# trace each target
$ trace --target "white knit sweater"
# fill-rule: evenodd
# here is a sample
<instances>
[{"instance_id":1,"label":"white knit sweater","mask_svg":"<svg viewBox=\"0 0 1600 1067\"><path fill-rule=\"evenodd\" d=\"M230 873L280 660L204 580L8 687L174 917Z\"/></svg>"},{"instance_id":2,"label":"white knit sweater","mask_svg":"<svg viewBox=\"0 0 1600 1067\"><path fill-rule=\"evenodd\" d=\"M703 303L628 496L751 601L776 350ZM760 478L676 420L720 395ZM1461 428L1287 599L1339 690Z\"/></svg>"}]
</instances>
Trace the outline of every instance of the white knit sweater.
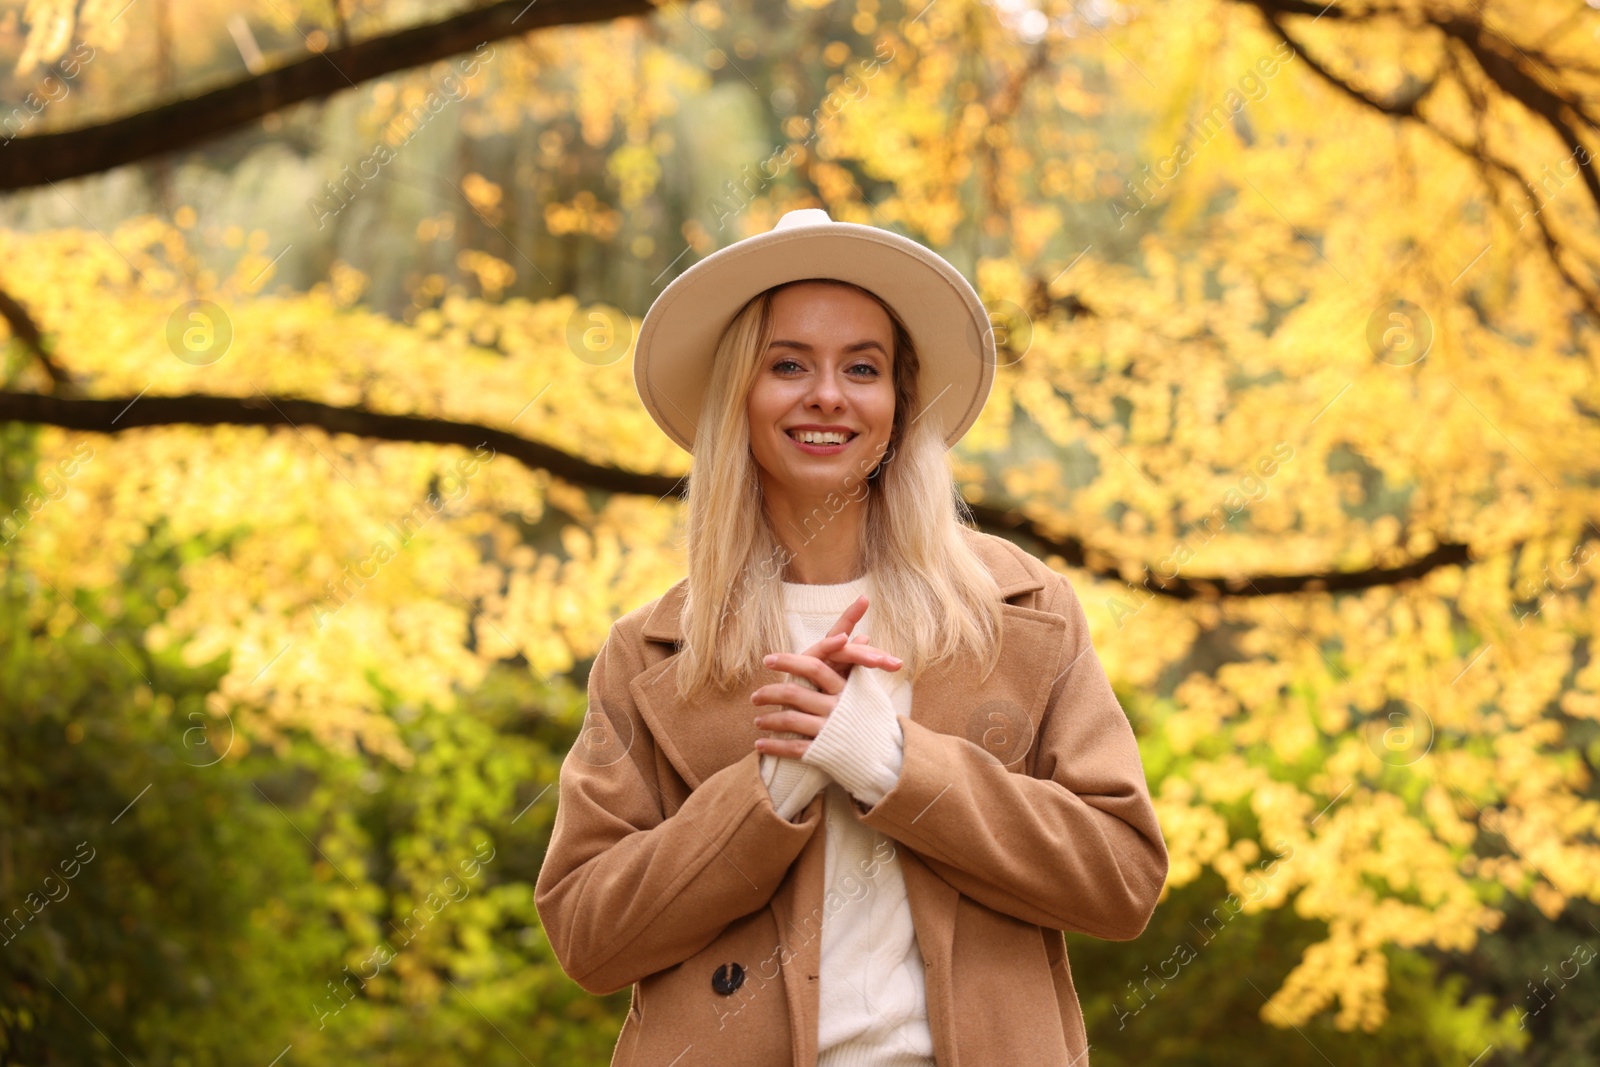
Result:
<instances>
[{"instance_id":1,"label":"white knit sweater","mask_svg":"<svg viewBox=\"0 0 1600 1067\"><path fill-rule=\"evenodd\" d=\"M911 712L911 686L892 672L856 665L824 726L801 760L762 755L760 769L778 814L792 820L820 790L825 790L825 898L843 902L824 911L820 946L818 1067L934 1067L932 1039L926 1013L924 964L916 939L895 842L854 817L852 796L870 807L896 785L902 764L904 737L895 715ZM852 582L832 585L783 583L784 608L795 652L802 652L820 639L858 595L875 596L869 575ZM873 634L871 605L853 632ZM804 735L776 730L771 736L796 738Z\"/></svg>"}]
</instances>

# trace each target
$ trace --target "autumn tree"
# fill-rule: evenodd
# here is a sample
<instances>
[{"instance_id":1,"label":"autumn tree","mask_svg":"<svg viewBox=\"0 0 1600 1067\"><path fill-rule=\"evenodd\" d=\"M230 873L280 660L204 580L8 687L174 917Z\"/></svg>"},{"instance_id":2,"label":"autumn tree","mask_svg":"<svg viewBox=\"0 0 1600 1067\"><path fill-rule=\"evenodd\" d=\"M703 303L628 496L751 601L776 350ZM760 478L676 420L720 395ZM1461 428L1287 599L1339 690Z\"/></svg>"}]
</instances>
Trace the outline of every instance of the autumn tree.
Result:
<instances>
[{"instance_id":1,"label":"autumn tree","mask_svg":"<svg viewBox=\"0 0 1600 1067\"><path fill-rule=\"evenodd\" d=\"M511 819L552 783L586 669L611 621L681 576L677 498L690 466L638 409L628 346L652 294L687 263L804 205L909 234L940 250L977 282L995 321L1002 361L986 412L952 457L973 516L1069 573L1090 611L1098 651L1137 730L1174 862L1152 935L1126 947L1073 942L1094 1043L1127 1058L1161 1040L1173 1058L1217 1053L1206 1020L1254 1018L1282 1052L1308 1041L1341 1063L1394 1058L1572 1062L1597 1002L1577 985L1542 985L1596 918L1600 693L1593 641L1597 212L1594 41L1600 15L1569 5L1314 5L1282 0L1186 0L1153 13L1108 4L702 3L591 9L614 21L523 35L513 3L407 28L374 2L245 19L282 41L277 66L218 75L241 36L220 8L172 3L139 31L66 5L11 32L18 74L32 77L86 43L97 55L9 146L17 208L3 241L0 309L12 328L0 409L24 458L4 538L17 635L99 626L72 654L100 662L129 739L175 689L200 694L208 725L238 738L208 787L265 781L281 763L317 785L277 787L340 879L300 856L332 921L294 929L310 941L282 966L367 960L377 928L485 828L501 843L548 827L545 808ZM378 1041L403 1007L487 996L486 1017L533 993L511 976L522 959L544 1004L578 1004L519 928L533 869L493 870L502 896L452 935L472 952L428 949L353 1002L347 1049ZM293 233L229 224L225 198L169 174L173 208L95 219L75 178L182 148L216 173L332 129L348 135L320 148L333 191L282 162L274 173L309 203ZM197 30L172 98L67 125L179 23ZM403 788L487 772L495 785L469 809L389 811ZM572 1050L580 1029L523 1020L516 1035ZM195 127L137 148L129 135L176 114ZM293 866L230 898L303 891ZM239 787L216 802L240 826L263 815ZM325 256L324 277L299 287L272 282ZM541 27L585 17L576 5L538 5ZM476 1023L465 1013L439 1022L440 1049ZM96 764L44 762L39 786ZM34 701L31 752L56 730ZM329 96L326 113L278 109Z\"/></svg>"}]
</instances>

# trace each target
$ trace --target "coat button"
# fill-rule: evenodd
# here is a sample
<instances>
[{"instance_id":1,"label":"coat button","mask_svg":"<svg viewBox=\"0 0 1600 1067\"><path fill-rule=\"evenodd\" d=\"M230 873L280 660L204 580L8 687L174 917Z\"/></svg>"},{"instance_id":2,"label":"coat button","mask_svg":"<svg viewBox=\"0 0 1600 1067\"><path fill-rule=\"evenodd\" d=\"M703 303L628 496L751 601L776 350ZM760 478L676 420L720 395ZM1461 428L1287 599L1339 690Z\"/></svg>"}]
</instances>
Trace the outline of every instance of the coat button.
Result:
<instances>
[{"instance_id":1,"label":"coat button","mask_svg":"<svg viewBox=\"0 0 1600 1067\"><path fill-rule=\"evenodd\" d=\"M720 995L730 995L742 985L744 978L744 969L741 964L735 962L721 965L717 968L712 977L712 987Z\"/></svg>"}]
</instances>

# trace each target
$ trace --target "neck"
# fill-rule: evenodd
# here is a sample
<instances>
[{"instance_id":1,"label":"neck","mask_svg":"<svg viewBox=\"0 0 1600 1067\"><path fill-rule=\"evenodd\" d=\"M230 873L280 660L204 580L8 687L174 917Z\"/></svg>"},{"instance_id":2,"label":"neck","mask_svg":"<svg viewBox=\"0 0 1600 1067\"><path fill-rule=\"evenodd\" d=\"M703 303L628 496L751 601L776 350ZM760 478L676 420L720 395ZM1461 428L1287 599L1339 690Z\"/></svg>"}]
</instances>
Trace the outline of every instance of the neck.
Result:
<instances>
[{"instance_id":1,"label":"neck","mask_svg":"<svg viewBox=\"0 0 1600 1067\"><path fill-rule=\"evenodd\" d=\"M803 584L838 584L853 581L864 573L863 551L866 498L851 500L838 494L830 494L826 499L800 501L787 497L768 496L766 502L767 518L776 538L784 548L787 561L782 577L784 581Z\"/></svg>"}]
</instances>

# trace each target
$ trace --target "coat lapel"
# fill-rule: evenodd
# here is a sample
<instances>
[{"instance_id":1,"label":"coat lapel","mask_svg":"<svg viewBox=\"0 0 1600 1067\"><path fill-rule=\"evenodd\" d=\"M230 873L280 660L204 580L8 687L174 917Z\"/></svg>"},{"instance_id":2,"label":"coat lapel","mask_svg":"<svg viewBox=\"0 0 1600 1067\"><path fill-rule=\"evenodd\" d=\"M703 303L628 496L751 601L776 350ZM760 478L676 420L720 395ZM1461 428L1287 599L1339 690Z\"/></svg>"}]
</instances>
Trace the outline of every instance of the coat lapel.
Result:
<instances>
[{"instance_id":1,"label":"coat lapel","mask_svg":"<svg viewBox=\"0 0 1600 1067\"><path fill-rule=\"evenodd\" d=\"M1002 539L967 529L970 545L995 577L1003 602L1000 658L993 673L981 681L971 664L947 661L929 666L914 683L910 719L934 731L968 738L1016 773L1032 772L1030 753L1049 692L1067 662L1065 619L1012 600L1044 588L1045 581L1026 568ZM751 752L758 736L748 690L712 695L689 706L676 693L676 671L686 579L661 596L642 629L643 638L668 644L673 651L629 682L635 702L657 745L690 790ZM812 836L771 902L777 929L795 948L784 968L787 1005L795 1040L795 1067L815 1063L818 1016L817 978L820 968L820 938L806 936L824 895L825 833ZM900 846L898 852L919 948L929 966L925 988L929 1022L939 1063L956 1064L956 1021L951 977L959 892L925 865L912 850ZM826 798L820 792L799 818L810 819ZM782 679L780 672L764 671L751 688Z\"/></svg>"}]
</instances>

